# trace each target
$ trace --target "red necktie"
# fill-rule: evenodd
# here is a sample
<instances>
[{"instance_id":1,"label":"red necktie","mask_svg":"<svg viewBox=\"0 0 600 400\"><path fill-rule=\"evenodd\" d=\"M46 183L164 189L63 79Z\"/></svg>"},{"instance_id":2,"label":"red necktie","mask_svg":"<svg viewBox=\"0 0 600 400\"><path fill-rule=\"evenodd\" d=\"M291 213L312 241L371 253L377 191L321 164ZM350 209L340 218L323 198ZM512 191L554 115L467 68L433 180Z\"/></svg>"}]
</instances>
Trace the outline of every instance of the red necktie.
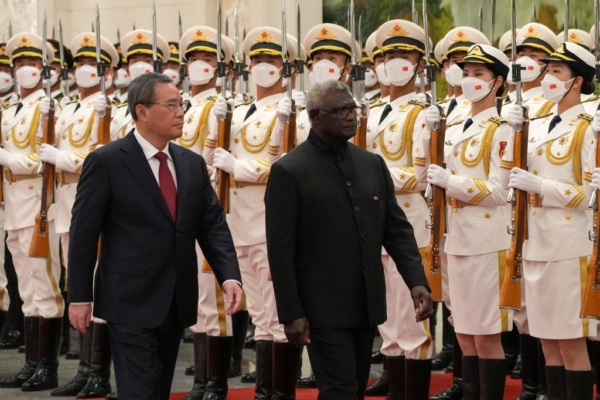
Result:
<instances>
[{"instance_id":1,"label":"red necktie","mask_svg":"<svg viewBox=\"0 0 600 400\"><path fill-rule=\"evenodd\" d=\"M177 206L177 192L173 176L167 164L167 155L163 152L158 152L154 157L159 160L160 164L159 169L159 185L168 208L174 220L176 220Z\"/></svg>"}]
</instances>

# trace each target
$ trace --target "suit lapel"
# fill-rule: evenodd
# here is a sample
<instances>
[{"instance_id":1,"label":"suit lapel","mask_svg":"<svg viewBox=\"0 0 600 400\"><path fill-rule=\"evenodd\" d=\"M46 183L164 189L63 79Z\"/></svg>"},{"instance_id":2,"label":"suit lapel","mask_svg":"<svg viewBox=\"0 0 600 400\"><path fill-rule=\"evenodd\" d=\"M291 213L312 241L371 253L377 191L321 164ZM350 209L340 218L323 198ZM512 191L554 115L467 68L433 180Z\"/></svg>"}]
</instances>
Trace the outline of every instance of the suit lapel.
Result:
<instances>
[{"instance_id":1,"label":"suit lapel","mask_svg":"<svg viewBox=\"0 0 600 400\"><path fill-rule=\"evenodd\" d=\"M177 178L177 225L180 223L185 211L187 197L188 184L190 180L188 164L183 149L180 147L170 143L169 148L175 166Z\"/></svg>"},{"instance_id":2,"label":"suit lapel","mask_svg":"<svg viewBox=\"0 0 600 400\"><path fill-rule=\"evenodd\" d=\"M163 196L157 181L153 173L141 147L137 141L132 130L125 138L121 140L123 144L121 148L124 152L122 157L123 161L131 173L147 192L168 220L173 224L174 222Z\"/></svg>"}]
</instances>

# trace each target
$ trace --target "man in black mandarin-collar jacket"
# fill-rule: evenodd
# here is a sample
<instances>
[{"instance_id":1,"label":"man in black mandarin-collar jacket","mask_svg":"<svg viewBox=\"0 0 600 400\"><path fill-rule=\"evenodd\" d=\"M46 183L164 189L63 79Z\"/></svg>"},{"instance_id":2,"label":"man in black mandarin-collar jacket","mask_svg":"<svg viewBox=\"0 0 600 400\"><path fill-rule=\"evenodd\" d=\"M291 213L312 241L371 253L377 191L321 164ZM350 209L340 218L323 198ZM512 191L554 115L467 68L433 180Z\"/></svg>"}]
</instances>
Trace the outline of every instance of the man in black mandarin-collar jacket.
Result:
<instances>
[{"instance_id":1,"label":"man in black mandarin-collar jacket","mask_svg":"<svg viewBox=\"0 0 600 400\"><path fill-rule=\"evenodd\" d=\"M386 319L385 277L381 259L382 245L387 250L412 293L419 320L430 315L431 301L412 227L396 201L393 184L387 167L381 158L347 143L356 130L356 104L344 85L335 80L314 87L307 97L307 107L312 125L308 140L272 166L265 199L268 252L280 323L284 324L290 343L308 344L309 354L322 400L354 399L363 397L369 371L369 365L374 329Z\"/></svg>"}]
</instances>

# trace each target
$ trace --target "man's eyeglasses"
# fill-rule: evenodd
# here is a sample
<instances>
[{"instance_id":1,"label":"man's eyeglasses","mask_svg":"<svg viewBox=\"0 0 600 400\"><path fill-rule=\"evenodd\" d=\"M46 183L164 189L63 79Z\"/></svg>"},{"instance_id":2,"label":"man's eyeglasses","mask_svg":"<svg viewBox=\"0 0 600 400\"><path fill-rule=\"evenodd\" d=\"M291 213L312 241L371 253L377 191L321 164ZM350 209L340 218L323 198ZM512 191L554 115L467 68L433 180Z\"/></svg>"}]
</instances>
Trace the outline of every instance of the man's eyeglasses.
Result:
<instances>
[{"instance_id":1,"label":"man's eyeglasses","mask_svg":"<svg viewBox=\"0 0 600 400\"><path fill-rule=\"evenodd\" d=\"M159 103L147 103L144 105L159 105L164 107L168 109L169 111L174 112L179 108L180 108L185 111L188 107L189 101L183 101L179 102Z\"/></svg>"},{"instance_id":2,"label":"man's eyeglasses","mask_svg":"<svg viewBox=\"0 0 600 400\"><path fill-rule=\"evenodd\" d=\"M331 114L336 114L337 118L340 119L346 119L351 112L354 117L361 115L362 111L362 109L358 107L355 107L351 108L342 108L330 111L316 110L314 110L320 113Z\"/></svg>"}]
</instances>

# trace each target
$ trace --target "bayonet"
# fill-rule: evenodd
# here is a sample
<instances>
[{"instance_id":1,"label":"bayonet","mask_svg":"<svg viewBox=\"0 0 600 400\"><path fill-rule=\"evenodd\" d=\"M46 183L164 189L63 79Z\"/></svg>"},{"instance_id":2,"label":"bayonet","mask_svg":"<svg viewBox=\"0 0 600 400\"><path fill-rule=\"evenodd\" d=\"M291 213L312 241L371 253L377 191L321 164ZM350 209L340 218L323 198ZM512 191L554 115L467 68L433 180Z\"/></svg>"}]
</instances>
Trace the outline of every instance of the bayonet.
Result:
<instances>
[{"instance_id":1,"label":"bayonet","mask_svg":"<svg viewBox=\"0 0 600 400\"><path fill-rule=\"evenodd\" d=\"M229 18L226 17L225 20L225 36L229 37Z\"/></svg>"},{"instance_id":2,"label":"bayonet","mask_svg":"<svg viewBox=\"0 0 600 400\"><path fill-rule=\"evenodd\" d=\"M495 44L495 37L496 17L496 0L492 0L491 7L492 8L491 13L491 32L490 39L493 45L494 42Z\"/></svg>"},{"instance_id":3,"label":"bayonet","mask_svg":"<svg viewBox=\"0 0 600 400\"><path fill-rule=\"evenodd\" d=\"M569 20L569 0L564 0L564 42L568 42L568 38L569 32L568 34Z\"/></svg>"},{"instance_id":4,"label":"bayonet","mask_svg":"<svg viewBox=\"0 0 600 400\"><path fill-rule=\"evenodd\" d=\"M48 64L47 60L48 56L47 51L48 44L47 33L47 25L46 10L44 10L43 19L43 32L42 55L42 60L43 66L42 73L42 77L44 81L47 98L51 98L51 80L50 82L51 75L51 71L52 67Z\"/></svg>"},{"instance_id":5,"label":"bayonet","mask_svg":"<svg viewBox=\"0 0 600 400\"><path fill-rule=\"evenodd\" d=\"M53 24L52 31L52 39L55 40L55 27Z\"/></svg>"},{"instance_id":6,"label":"bayonet","mask_svg":"<svg viewBox=\"0 0 600 400\"><path fill-rule=\"evenodd\" d=\"M411 8L412 20L413 23L418 24L417 19L418 21L418 13L416 9L416 4L415 0L412 0Z\"/></svg>"},{"instance_id":7,"label":"bayonet","mask_svg":"<svg viewBox=\"0 0 600 400\"><path fill-rule=\"evenodd\" d=\"M162 62L158 59L157 50L157 24L156 9L155 0L153 0L152 24L152 53L154 68L154 72L160 73L162 68Z\"/></svg>"},{"instance_id":8,"label":"bayonet","mask_svg":"<svg viewBox=\"0 0 600 400\"><path fill-rule=\"evenodd\" d=\"M235 48L234 51L235 71L235 75L238 79L239 87L239 92L244 96L246 96L244 85L245 62L242 61L240 57L240 48L239 25L239 16L237 6L234 10L234 44Z\"/></svg>"},{"instance_id":9,"label":"bayonet","mask_svg":"<svg viewBox=\"0 0 600 400\"><path fill-rule=\"evenodd\" d=\"M217 9L217 55L218 59L216 72L217 76L221 78L221 96L226 100L226 70L225 66L226 62L224 59L222 52L222 13L221 0L218 0Z\"/></svg>"},{"instance_id":10,"label":"bayonet","mask_svg":"<svg viewBox=\"0 0 600 400\"><path fill-rule=\"evenodd\" d=\"M60 51L61 73L61 81L64 82L65 90L65 94L68 99L70 96L70 90L69 86L68 77L69 66L65 66L64 46L63 35L62 23L59 18L59 39Z\"/></svg>"},{"instance_id":11,"label":"bayonet","mask_svg":"<svg viewBox=\"0 0 600 400\"><path fill-rule=\"evenodd\" d=\"M9 37L10 39L13 35L12 21L9 19L8 31Z\"/></svg>"},{"instance_id":12,"label":"bayonet","mask_svg":"<svg viewBox=\"0 0 600 400\"><path fill-rule=\"evenodd\" d=\"M186 62L183 56L185 49L179 49L179 58L180 74L182 82L182 92L189 95L189 83L187 75L186 66ZM181 40L183 33L181 14L178 10L178 26L179 40Z\"/></svg>"},{"instance_id":13,"label":"bayonet","mask_svg":"<svg viewBox=\"0 0 600 400\"><path fill-rule=\"evenodd\" d=\"M282 43L283 70L283 77L287 83L287 97L291 100L293 100L292 91L292 64L290 63L287 46L287 26L286 15L285 0L281 0L281 21Z\"/></svg>"},{"instance_id":14,"label":"bayonet","mask_svg":"<svg viewBox=\"0 0 600 400\"><path fill-rule=\"evenodd\" d=\"M578 22L577 13L575 13L574 18L574 29L578 29Z\"/></svg>"},{"instance_id":15,"label":"bayonet","mask_svg":"<svg viewBox=\"0 0 600 400\"><path fill-rule=\"evenodd\" d=\"M17 79L13 79L14 83L13 84L13 91L14 93L17 97L18 99L19 93L19 86L16 80ZM12 22L9 18L8 25L9 40L13 35L13 31ZM16 78L14 62L13 63L12 57L10 62L11 62L10 66L13 77L14 78Z\"/></svg>"},{"instance_id":16,"label":"bayonet","mask_svg":"<svg viewBox=\"0 0 600 400\"><path fill-rule=\"evenodd\" d=\"M117 28L117 42L121 43L120 42L121 40L120 29L120 28Z\"/></svg>"},{"instance_id":17,"label":"bayonet","mask_svg":"<svg viewBox=\"0 0 600 400\"><path fill-rule=\"evenodd\" d=\"M105 81L104 77L106 72L107 65L104 62L101 57L101 36L100 15L99 6L97 3L96 8L96 51L97 73L100 80L101 90L102 96L106 97L106 92Z\"/></svg>"},{"instance_id":18,"label":"bayonet","mask_svg":"<svg viewBox=\"0 0 600 400\"><path fill-rule=\"evenodd\" d=\"M132 27L134 31L136 30L136 26L135 22L133 22Z\"/></svg>"},{"instance_id":19,"label":"bayonet","mask_svg":"<svg viewBox=\"0 0 600 400\"><path fill-rule=\"evenodd\" d=\"M537 23L538 19L537 12L536 4L534 2L533 5L533 10L532 17L532 21Z\"/></svg>"},{"instance_id":20,"label":"bayonet","mask_svg":"<svg viewBox=\"0 0 600 400\"><path fill-rule=\"evenodd\" d=\"M482 5L480 5L479 12L479 31L482 32L483 32L483 9Z\"/></svg>"},{"instance_id":21,"label":"bayonet","mask_svg":"<svg viewBox=\"0 0 600 400\"><path fill-rule=\"evenodd\" d=\"M304 60L302 56L301 48L301 11L299 2L297 2L297 58L296 69L298 73L300 80L300 88L301 92L305 92L304 79L303 75L304 73Z\"/></svg>"},{"instance_id":22,"label":"bayonet","mask_svg":"<svg viewBox=\"0 0 600 400\"><path fill-rule=\"evenodd\" d=\"M91 32L94 33L95 33L95 26L93 21L91 24Z\"/></svg>"}]
</instances>

